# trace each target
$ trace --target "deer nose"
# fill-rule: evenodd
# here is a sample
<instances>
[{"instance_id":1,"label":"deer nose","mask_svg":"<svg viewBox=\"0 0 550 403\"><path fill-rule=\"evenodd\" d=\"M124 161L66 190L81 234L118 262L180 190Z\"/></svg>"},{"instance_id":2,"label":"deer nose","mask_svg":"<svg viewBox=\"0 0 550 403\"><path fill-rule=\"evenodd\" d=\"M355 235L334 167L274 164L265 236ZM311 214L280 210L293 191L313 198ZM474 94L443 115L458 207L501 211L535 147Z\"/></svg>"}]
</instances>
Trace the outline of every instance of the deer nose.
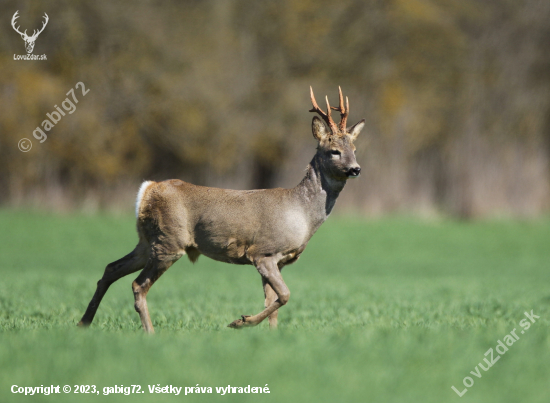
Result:
<instances>
[{"instance_id":1,"label":"deer nose","mask_svg":"<svg viewBox=\"0 0 550 403\"><path fill-rule=\"evenodd\" d=\"M361 168L359 167L352 167L354 168L350 168L347 173L348 177L355 177L359 176L360 172L361 172Z\"/></svg>"}]
</instances>

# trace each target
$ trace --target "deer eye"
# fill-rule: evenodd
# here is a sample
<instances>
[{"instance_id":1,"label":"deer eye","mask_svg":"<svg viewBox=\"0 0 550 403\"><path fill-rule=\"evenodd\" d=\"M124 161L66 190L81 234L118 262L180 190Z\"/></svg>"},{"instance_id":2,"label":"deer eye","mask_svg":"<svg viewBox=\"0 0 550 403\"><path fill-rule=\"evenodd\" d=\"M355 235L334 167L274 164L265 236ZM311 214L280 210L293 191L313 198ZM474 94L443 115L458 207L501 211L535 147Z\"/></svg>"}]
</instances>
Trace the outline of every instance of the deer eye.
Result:
<instances>
[{"instance_id":1,"label":"deer eye","mask_svg":"<svg viewBox=\"0 0 550 403\"><path fill-rule=\"evenodd\" d=\"M341 154L342 153L338 150L331 150L331 154L334 156L340 156Z\"/></svg>"}]
</instances>

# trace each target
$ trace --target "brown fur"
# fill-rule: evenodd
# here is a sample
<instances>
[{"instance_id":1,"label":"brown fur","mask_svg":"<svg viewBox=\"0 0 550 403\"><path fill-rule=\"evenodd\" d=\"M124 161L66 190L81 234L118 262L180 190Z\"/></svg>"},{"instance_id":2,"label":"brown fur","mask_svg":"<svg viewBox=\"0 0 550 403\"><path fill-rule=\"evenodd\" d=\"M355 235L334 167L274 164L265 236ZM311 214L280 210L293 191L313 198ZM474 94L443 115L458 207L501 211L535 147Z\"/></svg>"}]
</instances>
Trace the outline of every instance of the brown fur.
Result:
<instances>
[{"instance_id":1,"label":"brown fur","mask_svg":"<svg viewBox=\"0 0 550 403\"><path fill-rule=\"evenodd\" d=\"M145 331L154 333L145 298L151 286L173 263L186 254L193 263L201 254L222 262L254 265L261 276L265 295L265 310L253 316L244 316L228 325L233 328L255 326L269 316L270 327L277 327L277 310L289 301L290 292L281 275L282 268L298 259L312 236L329 215L340 192L350 176L358 176L360 169L355 159L353 142L364 126L364 120L350 128L329 130L318 117L314 117L312 124L313 135L318 141L317 151L308 167L305 178L293 189L271 189L240 191L198 186L178 180L151 182L143 191L137 207L137 229L140 242L129 255L108 265L93 297L79 325L90 325L101 301L111 283L126 275L142 270L132 285L136 310L139 314Z\"/></svg>"}]
</instances>

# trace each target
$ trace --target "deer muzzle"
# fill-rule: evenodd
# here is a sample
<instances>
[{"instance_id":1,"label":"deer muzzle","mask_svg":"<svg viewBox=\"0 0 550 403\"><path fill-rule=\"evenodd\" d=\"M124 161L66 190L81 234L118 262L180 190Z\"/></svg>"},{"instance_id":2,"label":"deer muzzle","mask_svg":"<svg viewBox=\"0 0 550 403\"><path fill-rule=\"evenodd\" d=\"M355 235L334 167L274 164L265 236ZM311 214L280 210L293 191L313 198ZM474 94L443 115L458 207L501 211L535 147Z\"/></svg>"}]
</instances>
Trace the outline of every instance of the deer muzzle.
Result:
<instances>
[{"instance_id":1,"label":"deer muzzle","mask_svg":"<svg viewBox=\"0 0 550 403\"><path fill-rule=\"evenodd\" d=\"M348 177L349 178L355 178L359 176L361 171L361 167L357 166L349 169L346 174Z\"/></svg>"}]
</instances>

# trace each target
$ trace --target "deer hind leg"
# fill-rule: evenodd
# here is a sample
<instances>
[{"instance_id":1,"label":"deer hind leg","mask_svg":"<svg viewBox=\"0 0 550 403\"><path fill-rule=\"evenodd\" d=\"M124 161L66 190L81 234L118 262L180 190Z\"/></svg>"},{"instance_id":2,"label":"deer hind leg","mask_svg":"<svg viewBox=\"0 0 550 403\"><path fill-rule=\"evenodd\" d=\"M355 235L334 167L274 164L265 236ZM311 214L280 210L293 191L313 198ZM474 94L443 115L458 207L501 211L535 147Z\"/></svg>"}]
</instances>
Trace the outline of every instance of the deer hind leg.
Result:
<instances>
[{"instance_id":1,"label":"deer hind leg","mask_svg":"<svg viewBox=\"0 0 550 403\"><path fill-rule=\"evenodd\" d=\"M262 276L262 281L263 285L265 300L265 308L268 308L273 302L277 300L278 296L273 289L266 280ZM278 322L278 310L276 310L268 316L269 323L269 327L276 330Z\"/></svg>"},{"instance_id":2,"label":"deer hind leg","mask_svg":"<svg viewBox=\"0 0 550 403\"><path fill-rule=\"evenodd\" d=\"M269 305L261 312L253 316L242 315L240 319L234 321L227 327L236 328L255 326L263 321L267 317L271 315L288 302L290 296L290 292L283 279L276 260L272 258L261 258L256 263L256 267L261 276L263 281L268 285L275 294L275 298L269 293ZM266 293L266 306L268 302L268 296Z\"/></svg>"},{"instance_id":3,"label":"deer hind leg","mask_svg":"<svg viewBox=\"0 0 550 403\"><path fill-rule=\"evenodd\" d=\"M92 322L102 299L110 286L112 284L119 279L127 275L142 269L146 265L148 254L147 249L140 244L139 243L132 252L120 259L107 265L102 278L98 281L96 291L89 304L87 310L78 324L80 326L89 326Z\"/></svg>"},{"instance_id":4,"label":"deer hind leg","mask_svg":"<svg viewBox=\"0 0 550 403\"><path fill-rule=\"evenodd\" d=\"M147 333L154 333L154 329L149 314L146 300L146 296L149 290L156 280L176 261L181 257L181 253L176 255L151 256L148 261L145 267L140 274L132 284L132 289L134 294L135 302L134 306L140 317L144 331Z\"/></svg>"}]
</instances>

